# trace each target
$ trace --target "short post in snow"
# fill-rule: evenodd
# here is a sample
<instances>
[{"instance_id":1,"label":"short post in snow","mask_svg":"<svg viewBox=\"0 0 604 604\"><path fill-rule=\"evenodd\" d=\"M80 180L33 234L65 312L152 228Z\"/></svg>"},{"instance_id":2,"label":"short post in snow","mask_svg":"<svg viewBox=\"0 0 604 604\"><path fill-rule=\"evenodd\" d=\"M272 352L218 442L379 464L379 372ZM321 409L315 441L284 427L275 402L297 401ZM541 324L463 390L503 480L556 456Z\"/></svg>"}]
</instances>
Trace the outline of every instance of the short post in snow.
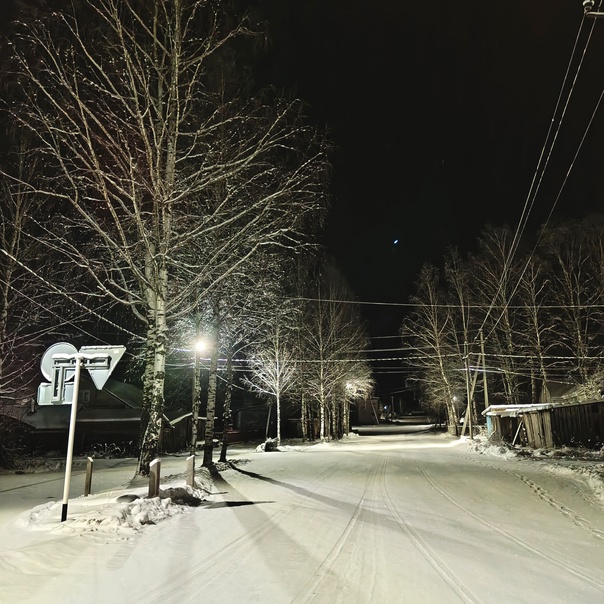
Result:
<instances>
[{"instance_id":1,"label":"short post in snow","mask_svg":"<svg viewBox=\"0 0 604 604\"><path fill-rule=\"evenodd\" d=\"M160 473L161 463L159 458L155 458L150 464L149 483L148 497L151 498L159 496L160 477Z\"/></svg>"},{"instance_id":2,"label":"short post in snow","mask_svg":"<svg viewBox=\"0 0 604 604\"><path fill-rule=\"evenodd\" d=\"M191 487L194 487L195 457L196 456L192 455L186 458L186 484Z\"/></svg>"},{"instance_id":3,"label":"short post in snow","mask_svg":"<svg viewBox=\"0 0 604 604\"><path fill-rule=\"evenodd\" d=\"M87 465L85 482L84 495L86 496L90 495L91 491L92 476L93 470L93 460L90 456L87 459Z\"/></svg>"}]
</instances>

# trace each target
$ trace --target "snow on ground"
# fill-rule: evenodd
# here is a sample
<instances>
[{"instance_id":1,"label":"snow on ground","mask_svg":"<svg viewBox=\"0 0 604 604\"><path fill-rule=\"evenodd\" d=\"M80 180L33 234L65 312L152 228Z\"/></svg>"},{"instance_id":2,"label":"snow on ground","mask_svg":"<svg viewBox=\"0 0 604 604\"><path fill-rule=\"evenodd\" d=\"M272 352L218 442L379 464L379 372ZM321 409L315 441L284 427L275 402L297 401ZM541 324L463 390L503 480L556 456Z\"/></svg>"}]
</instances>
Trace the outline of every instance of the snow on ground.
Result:
<instances>
[{"instance_id":1,"label":"snow on ground","mask_svg":"<svg viewBox=\"0 0 604 604\"><path fill-rule=\"evenodd\" d=\"M309 445L289 441L272 453L256 447L232 449L229 464L217 464L218 474L199 467L194 488L185 486L185 456L163 458L160 497L148 498L145 480L131 478L135 460L112 460L95 471L92 496L81 496L82 472L73 474L67 521L60 523L62 472L0 475L0 603L56 604L191 603L209 599L225 602L378 604L471 602L475 603L600 603L604 601L604 481L601 451L530 451L489 443L483 436L459 439L421 427L401 432L378 427L332 442Z\"/></svg>"},{"instance_id":2,"label":"snow on ground","mask_svg":"<svg viewBox=\"0 0 604 604\"><path fill-rule=\"evenodd\" d=\"M494 444L489 442L487 436L483 435L472 439L464 436L460 440L468 450L481 454L511 460L520 460L529 458L533 461L539 463L544 470L550 473L568 477L585 483L604 506L604 448L593 450L581 448L564 447L553 449L532 449L520 447L512 447L505 443Z\"/></svg>"},{"instance_id":3,"label":"snow on ground","mask_svg":"<svg viewBox=\"0 0 604 604\"><path fill-rule=\"evenodd\" d=\"M26 530L113 535L119 538L131 536L144 529L145 525L154 525L177 514L187 513L190 508L208 503L213 489L212 479L206 468L198 468L194 488L186 485L183 474L162 478L163 487L157 497L147 498L148 486L142 486L77 498L70 501L68 519L63 523L57 523L61 515L62 500L47 502L21 514L16 520L16 525ZM518 461L528 458L543 462L543 466L548 472L565 476L584 482L592 489L595 496L604 504L604 449L595 451L565 447L553 450L514 448L504 443L492 444L485 435L470 437L452 438L444 433L434 434L424 447L457 447L482 455ZM305 444L283 444L278 448L274 442L270 448L279 452L315 450L342 450L360 440L358 434L351 433L340 440ZM63 468L60 462L32 468L32 472L37 474ZM264 452L266 443L262 443L254 449L256 453ZM229 464L215 464L224 471L230 468ZM421 446L415 441L410 445L416 448ZM421 426L427 430L431 426Z\"/></svg>"},{"instance_id":4,"label":"snow on ground","mask_svg":"<svg viewBox=\"0 0 604 604\"><path fill-rule=\"evenodd\" d=\"M62 509L62 502L48 502L35 507L31 511L21 514L17 520L17 526L27 529L41 531L55 531L61 533L90 533L123 537L131 536L148 525L156 524L177 514L182 514L190 507L197 507L207 500L207 490L179 484L180 481L161 489L157 497L147 498L148 488L133 489L120 494L108 493L75 499L68 506L68 518L63 522L58 523Z\"/></svg>"}]
</instances>

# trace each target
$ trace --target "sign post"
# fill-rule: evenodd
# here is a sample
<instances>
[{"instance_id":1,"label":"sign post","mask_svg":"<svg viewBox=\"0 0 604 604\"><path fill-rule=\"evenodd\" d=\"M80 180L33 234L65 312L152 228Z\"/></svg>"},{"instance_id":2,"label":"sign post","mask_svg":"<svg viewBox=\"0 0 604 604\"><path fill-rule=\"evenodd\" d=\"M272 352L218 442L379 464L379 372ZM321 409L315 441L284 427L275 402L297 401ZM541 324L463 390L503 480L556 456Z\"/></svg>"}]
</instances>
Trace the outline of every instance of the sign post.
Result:
<instances>
[{"instance_id":1,"label":"sign post","mask_svg":"<svg viewBox=\"0 0 604 604\"><path fill-rule=\"evenodd\" d=\"M121 358L126 350L124 346L86 346L81 348L79 352L72 345L64 343L52 345L46 352L41 363L41 369L45 379L51 379L51 384L45 384L51 388L51 397L45 396L46 387L38 390L38 404L71 404L65 477L62 506L61 523L67 519L67 513L72 466L78 403L79 386L82 366L87 368L97 389L101 391L117 363ZM66 400L66 382L73 378L73 388L71 400Z\"/></svg>"},{"instance_id":2,"label":"sign post","mask_svg":"<svg viewBox=\"0 0 604 604\"><path fill-rule=\"evenodd\" d=\"M62 505L61 522L65 521L67 517L68 503L71 475L73 455L73 446L74 442L76 421L78 401L78 395L81 371L81 359L82 355L79 353L74 354L75 366L73 396L71 404L70 423L69 427L68 444L66 464L64 488Z\"/></svg>"}]
</instances>

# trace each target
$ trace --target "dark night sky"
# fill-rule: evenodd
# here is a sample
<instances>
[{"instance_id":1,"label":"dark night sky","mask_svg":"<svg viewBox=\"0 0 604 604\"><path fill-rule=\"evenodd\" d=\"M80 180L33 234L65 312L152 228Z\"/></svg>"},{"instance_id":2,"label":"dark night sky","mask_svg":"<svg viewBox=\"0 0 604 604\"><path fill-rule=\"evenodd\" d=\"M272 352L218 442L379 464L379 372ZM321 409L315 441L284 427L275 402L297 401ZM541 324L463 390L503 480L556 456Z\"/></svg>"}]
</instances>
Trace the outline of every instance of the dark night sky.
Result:
<instances>
[{"instance_id":1,"label":"dark night sky","mask_svg":"<svg viewBox=\"0 0 604 604\"><path fill-rule=\"evenodd\" d=\"M282 85L310 103L315 119L328 125L335 145L332 206L325 241L361 301L406 303L416 276L425 260L439 264L449 243L470 251L485 224L517 226L537 166L583 16L581 0L508 0L501 2L434 0L426 3L395 0L255 0L269 21L272 47L260 70L268 82ZM530 234L546 221L603 87L604 22L598 20L527 228ZM604 111L598 113L552 218L559 220L604 211L604 183L602 165L604 146ZM405 311L403 307L362 305L372 336L396 336ZM377 375L382 395L402 389L402 377ZM396 346L396 340L375 339L372 347ZM587 33L594 20L585 20L583 31ZM588 35L579 38L579 48L583 47Z\"/></svg>"},{"instance_id":2,"label":"dark night sky","mask_svg":"<svg viewBox=\"0 0 604 604\"><path fill-rule=\"evenodd\" d=\"M261 69L267 81L287 87L310 103L316 119L328 125L338 151L334 154L333 203L326 235L329 247L361 301L406 302L414 278L424 260L439 263L447 243L470 249L484 224L516 226L541 152L583 15L581 0L507 0L503 2L456 1L404 2L397 0L256 0L269 21L272 48ZM601 91L604 54L604 20L598 22L559 139L529 226L532 230L544 222ZM600 111L554 215L559 218L599 210L604 190L601 174L604 121ZM397 334L400 311L367 309L373 333ZM394 238L402 242L394 249Z\"/></svg>"}]
</instances>

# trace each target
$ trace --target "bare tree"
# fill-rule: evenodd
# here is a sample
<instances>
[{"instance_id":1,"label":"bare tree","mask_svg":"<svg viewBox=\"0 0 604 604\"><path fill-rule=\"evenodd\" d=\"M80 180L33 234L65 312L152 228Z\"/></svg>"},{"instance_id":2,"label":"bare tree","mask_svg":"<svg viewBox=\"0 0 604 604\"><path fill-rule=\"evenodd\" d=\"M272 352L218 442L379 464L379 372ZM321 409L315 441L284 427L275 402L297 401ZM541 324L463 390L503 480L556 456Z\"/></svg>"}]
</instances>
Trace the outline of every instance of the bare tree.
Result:
<instances>
[{"instance_id":1,"label":"bare tree","mask_svg":"<svg viewBox=\"0 0 604 604\"><path fill-rule=\"evenodd\" d=\"M472 395L471 374L470 345L475 339L478 334L476 319L472 312L472 292L471 285L472 281L471 274L467 263L456 248L450 247L445 254L444 269L444 274L447 287L448 300L451 306L456 311L451 314L453 329L452 333L457 351L457 358L458 370L463 372L465 379L465 388L467 407L465 428L469 424L470 416L473 421L476 415L475 401Z\"/></svg>"},{"instance_id":2,"label":"bare tree","mask_svg":"<svg viewBox=\"0 0 604 604\"><path fill-rule=\"evenodd\" d=\"M522 333L524 334L524 342L520 349L528 355L531 378L530 401L535 402L546 402L540 400L544 388L548 382L549 376L553 374L554 365L548 358L555 339L551 310L548 309L548 282L547 269L539 259L531 255L527 260L520 278L519 287L520 299L523 303L523 309L520 315Z\"/></svg>"},{"instance_id":3,"label":"bare tree","mask_svg":"<svg viewBox=\"0 0 604 604\"><path fill-rule=\"evenodd\" d=\"M459 421L457 401L462 398L465 391L465 379L460 364L460 356L451 307L447 304L447 300L438 269L427 264L422 267L417 281L415 293L411 299L414 309L411 315L404 321L401 331L402 339L410 349L406 362L414 373L413 380L419 382L423 406L429 411L439 414L444 408L450 428L455 427Z\"/></svg>"},{"instance_id":4,"label":"bare tree","mask_svg":"<svg viewBox=\"0 0 604 604\"><path fill-rule=\"evenodd\" d=\"M568 356L567 373L577 384L586 384L597 370L601 349L597 345L596 337L599 332L600 273L602 268L594 265L591 256L592 248L589 235L593 232L586 223L566 223L544 233L542 248L551 268L551 300L558 308L555 317L557 337L563 356Z\"/></svg>"},{"instance_id":5,"label":"bare tree","mask_svg":"<svg viewBox=\"0 0 604 604\"><path fill-rule=\"evenodd\" d=\"M290 343L292 338L291 331L286 324L287 319L282 312L277 312L271 324L267 326L267 331L260 345L256 345L249 355L248 364L250 371L249 376L245 382L251 390L263 396L274 400L276 408L276 438L277 446L281 445L281 405L283 396L293 389L297 375L295 352Z\"/></svg>"},{"instance_id":6,"label":"bare tree","mask_svg":"<svg viewBox=\"0 0 604 604\"><path fill-rule=\"evenodd\" d=\"M48 258L38 241L30 219L34 206L34 199L29 190L20 184L21 178L38 167L27 157L25 148L22 144L4 158L4 174L11 174L0 179L0 429L8 416L18 417L35 409L36 390L40 379L39 366L44 349L60 334L64 332L71 315L69 307L57 299L48 282L50 274L53 270L58 280L62 271L54 265L52 257ZM11 456L0 440L0 462L11 463ZM34 263L38 266L35 271L28 270L27 266Z\"/></svg>"},{"instance_id":7,"label":"bare tree","mask_svg":"<svg viewBox=\"0 0 604 604\"><path fill-rule=\"evenodd\" d=\"M482 310L486 346L498 360L498 373L501 378L505 399L514 405L520 403L523 389L521 376L524 372L524 366L518 364L518 352L524 337L518 326L520 312L516 310L522 261L515 253L513 235L507 227L497 229L487 226L478 241L478 252L472 264L473 281L472 286L473 299Z\"/></svg>"},{"instance_id":8,"label":"bare tree","mask_svg":"<svg viewBox=\"0 0 604 604\"><path fill-rule=\"evenodd\" d=\"M309 290L314 301L308 305L308 312L303 321L304 330L300 352L304 363L304 386L311 400L315 401L318 407L319 419L319 439L324 440L337 435L334 429L337 423L335 414L342 410L338 407L346 402L344 395L346 383L351 374L349 365L354 362L361 363L366 362L364 356L368 341L357 304L349 287L333 263L325 263L317 268L316 285Z\"/></svg>"},{"instance_id":9,"label":"bare tree","mask_svg":"<svg viewBox=\"0 0 604 604\"><path fill-rule=\"evenodd\" d=\"M341 421L339 427L340 435L348 435L350 428L350 405L360 400L366 400L373 392L375 385L375 381L373 377L372 370L366 359L361 359L357 358L352 360L344 367L344 375L341 383L342 393L338 396L342 402L341 407L342 408Z\"/></svg>"},{"instance_id":10,"label":"bare tree","mask_svg":"<svg viewBox=\"0 0 604 604\"><path fill-rule=\"evenodd\" d=\"M285 299L283 286L287 279L288 259L282 248L278 253L260 253L241 265L227 277L222 279L209 296L204 296L197 301L197 314L179 323L189 326L188 332L192 332L192 321L197 325L207 344L207 353L210 357L204 441L204 452L203 465L211 465L214 442L214 418L219 408L217 381L221 379L225 382L223 408L223 440L220 459L226 462L226 456L231 419L230 400L234 380L233 363L235 354L249 354L249 350L258 350L270 340L276 317L285 317L285 308L291 306L291 302ZM226 358L226 362L219 362L218 356Z\"/></svg>"},{"instance_id":11,"label":"bare tree","mask_svg":"<svg viewBox=\"0 0 604 604\"><path fill-rule=\"evenodd\" d=\"M462 389L455 376L471 376L470 345L476 346L480 328L484 328L486 355L489 360L489 392L494 382L496 388L494 394L509 402L536 401L550 381L573 383L580 388L578 397L599 397L604 381L601 360L604 344L602 297L604 290L604 226L601 218L591 217L587 220L548 227L541 232L533 249L523 255L514 250L518 246L507 227L496 229L489 227L483 231L476 254L466 263L455 250L448 250L444 263L446 280L442 283L435 267L423 267L412 302L417 306L402 327L402 334L413 348L406 360L415 374L425 406L436 409ZM451 404L448 409L449 420L455 417L455 408ZM470 394L474 391L467 378L465 391Z\"/></svg>"},{"instance_id":12,"label":"bare tree","mask_svg":"<svg viewBox=\"0 0 604 604\"><path fill-rule=\"evenodd\" d=\"M28 206L28 197L12 189L7 182L2 182L0 193L0 249L4 253L0 265L0 429L5 420L8 407L14 405L19 396L21 376L29 372L35 359L33 355L23 364L19 363L19 351L28 341L30 334L29 321L31 312L36 310L27 298L33 289L27 285L31 282L31 276L24 274L20 266L21 262L25 260L24 253L27 241L23 242ZM0 440L0 465L14 467L15 461L4 443Z\"/></svg>"},{"instance_id":13,"label":"bare tree","mask_svg":"<svg viewBox=\"0 0 604 604\"><path fill-rule=\"evenodd\" d=\"M234 20L226 14L224 1L186 0L137 2L133 0L82 0L83 12L57 12L58 24L23 23L15 45L15 66L31 91L13 114L37 141L30 151L42 157L48 167L42 180L26 182L39 197L50 196L63 202L62 230L45 229L45 243L86 274L93 295L124 305L144 328L146 341L141 449L138 471L145 474L158 449L164 399L163 390L169 322L191 312L191 299L199 298L265 246L298 244L307 219L322 207L326 145L308 126L299 103L265 95L250 99L226 99L215 87L208 73L231 42L251 34L245 19Z\"/></svg>"}]
</instances>

